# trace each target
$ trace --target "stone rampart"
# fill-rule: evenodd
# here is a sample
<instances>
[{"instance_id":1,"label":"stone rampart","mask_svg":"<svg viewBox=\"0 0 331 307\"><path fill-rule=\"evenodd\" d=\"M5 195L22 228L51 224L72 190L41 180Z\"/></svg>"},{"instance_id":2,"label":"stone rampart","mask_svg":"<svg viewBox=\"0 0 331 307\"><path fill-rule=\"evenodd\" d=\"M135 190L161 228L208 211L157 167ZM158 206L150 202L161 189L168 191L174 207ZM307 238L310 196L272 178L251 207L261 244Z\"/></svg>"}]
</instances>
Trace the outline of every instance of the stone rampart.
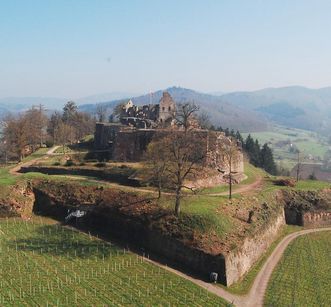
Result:
<instances>
[{"instance_id":1,"label":"stone rampart","mask_svg":"<svg viewBox=\"0 0 331 307\"><path fill-rule=\"evenodd\" d=\"M272 243L277 237L281 228L285 225L285 219L283 210L281 210L278 215L273 221L269 223L267 228L261 231L254 236L245 238L241 246L230 252L225 256L226 278L228 286L240 280L251 268L260 258L267 250Z\"/></svg>"}]
</instances>

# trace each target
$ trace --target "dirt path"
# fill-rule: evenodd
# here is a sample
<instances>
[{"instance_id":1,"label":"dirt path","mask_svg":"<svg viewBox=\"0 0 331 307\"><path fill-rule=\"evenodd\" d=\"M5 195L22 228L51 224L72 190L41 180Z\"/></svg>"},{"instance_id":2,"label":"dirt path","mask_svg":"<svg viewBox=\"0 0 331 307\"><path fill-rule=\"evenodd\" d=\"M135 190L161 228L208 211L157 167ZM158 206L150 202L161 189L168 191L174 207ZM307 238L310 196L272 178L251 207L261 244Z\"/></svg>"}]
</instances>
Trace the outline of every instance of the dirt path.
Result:
<instances>
[{"instance_id":1,"label":"dirt path","mask_svg":"<svg viewBox=\"0 0 331 307\"><path fill-rule=\"evenodd\" d=\"M46 152L46 154L40 157L24 162L19 163L15 166L14 167L9 169L9 173L13 175L21 175L19 172L22 167L28 167L39 161L41 161L48 158L48 156L55 154L53 153L61 146L54 146Z\"/></svg>"},{"instance_id":2,"label":"dirt path","mask_svg":"<svg viewBox=\"0 0 331 307\"><path fill-rule=\"evenodd\" d=\"M241 194L248 193L254 191L256 192L257 190L262 189L263 185L263 178L260 176L259 175L253 183L240 186L237 189L235 185L234 184L232 194ZM224 196L229 194L228 190L224 192L216 193L211 193L205 194L203 195L214 196Z\"/></svg>"},{"instance_id":3,"label":"dirt path","mask_svg":"<svg viewBox=\"0 0 331 307\"><path fill-rule=\"evenodd\" d=\"M315 232L324 231L331 231L331 227L326 228L308 229L293 233L285 237L277 246L265 263L256 277L252 286L248 294L244 295L236 295L229 292L224 289L217 286L192 277L177 270L168 267L152 260L148 259L151 262L190 281L216 295L239 307L259 307L263 305L264 296L267 288L268 282L274 269L281 258L288 245L295 239L300 236Z\"/></svg>"}]
</instances>

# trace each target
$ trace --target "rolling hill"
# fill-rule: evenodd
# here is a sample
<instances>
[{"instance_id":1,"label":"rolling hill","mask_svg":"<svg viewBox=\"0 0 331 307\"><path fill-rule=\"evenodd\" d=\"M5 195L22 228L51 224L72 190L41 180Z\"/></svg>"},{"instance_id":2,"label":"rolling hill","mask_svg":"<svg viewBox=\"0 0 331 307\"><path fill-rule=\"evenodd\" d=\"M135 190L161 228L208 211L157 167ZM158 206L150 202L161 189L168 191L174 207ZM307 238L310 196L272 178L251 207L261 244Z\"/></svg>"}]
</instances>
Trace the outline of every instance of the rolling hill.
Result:
<instances>
[{"instance_id":1,"label":"rolling hill","mask_svg":"<svg viewBox=\"0 0 331 307\"><path fill-rule=\"evenodd\" d=\"M276 123L289 127L298 128L320 132L326 134L331 128L331 87L319 89L312 89L296 86L291 87L275 88L269 88L252 92L238 92L226 94L221 96L222 102L226 102L238 107L257 112Z\"/></svg>"},{"instance_id":2,"label":"rolling hill","mask_svg":"<svg viewBox=\"0 0 331 307\"><path fill-rule=\"evenodd\" d=\"M212 123L217 126L227 127L240 130L241 131L259 131L267 129L267 121L259 115L256 111L248 111L242 107L233 105L230 103L223 101L221 97L202 93L192 90L179 87L171 87L166 89L177 103L188 102L186 101L194 102L200 106L200 111L209 114ZM131 98L134 103L138 105L142 105L152 103L158 103L164 90L159 90L150 95L149 94ZM95 112L96 104L80 105L80 110L92 113ZM111 109L124 100L115 100L113 101L101 103L108 108Z\"/></svg>"},{"instance_id":3,"label":"rolling hill","mask_svg":"<svg viewBox=\"0 0 331 307\"><path fill-rule=\"evenodd\" d=\"M310 89L305 87L295 86L290 87L272 88L268 88L257 91L247 92L235 92L229 93L215 92L212 94L203 93L192 90L179 87L171 87L166 89L172 96L176 102L193 101L200 105L201 111L209 114L212 123L216 126L228 127L239 130L243 132L254 132L267 130L269 122L293 128L298 128L313 131L327 135L331 129L331 87L316 89ZM79 106L80 110L91 113L95 113L97 102L107 107L107 115L119 103L126 97L126 99L132 98L135 104L140 105L152 103L158 103L164 90L160 90L150 94L132 97L130 93L111 93L80 98L75 100ZM38 97L16 98L8 98L0 99L0 115L9 112L16 112L24 110L33 105L42 104L47 108L53 110L62 108L64 104L68 99L60 98L48 98Z\"/></svg>"}]
</instances>

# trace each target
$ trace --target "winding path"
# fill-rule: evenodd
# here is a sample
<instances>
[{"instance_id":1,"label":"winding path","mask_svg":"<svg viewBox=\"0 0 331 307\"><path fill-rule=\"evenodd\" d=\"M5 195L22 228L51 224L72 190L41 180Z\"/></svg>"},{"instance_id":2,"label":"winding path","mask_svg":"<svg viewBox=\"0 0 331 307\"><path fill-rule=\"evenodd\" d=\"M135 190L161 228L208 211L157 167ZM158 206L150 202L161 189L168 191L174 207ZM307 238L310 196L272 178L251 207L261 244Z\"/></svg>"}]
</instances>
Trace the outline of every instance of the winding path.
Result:
<instances>
[{"instance_id":1,"label":"winding path","mask_svg":"<svg viewBox=\"0 0 331 307\"><path fill-rule=\"evenodd\" d=\"M288 245L295 239L300 236L314 232L325 231L331 231L331 227L326 228L320 228L304 230L287 235L277 246L266 261L257 275L249 292L245 295L236 295L229 292L222 288L193 277L177 270L149 259L145 259L148 261L194 283L199 286L214 294L239 307L258 307L263 305L264 296L267 288L268 282L274 269L281 258ZM44 159L50 155L54 155L54 153L59 146L55 146L48 151L45 156L31 160L27 162L21 163L10 169L10 174L19 175L19 171L22 166L29 166L36 162ZM263 186L263 181L262 177L257 177L253 183L239 187L232 193L246 193L258 189ZM227 195L228 192L206 194L204 195L214 196ZM153 191L141 189L138 189L139 191L153 193ZM167 195L171 193L163 193Z\"/></svg>"},{"instance_id":2,"label":"winding path","mask_svg":"<svg viewBox=\"0 0 331 307\"><path fill-rule=\"evenodd\" d=\"M155 261L149 259L147 260L190 281L216 295L239 307L259 307L263 305L264 296L267 288L268 282L274 269L281 258L288 245L295 239L300 236L315 232L324 231L331 231L331 227L326 228L320 228L304 230L287 235L277 246L273 252L269 257L257 275L251 288L248 294L244 295L236 295L229 292L224 289L214 285L192 277L177 270L161 264Z\"/></svg>"},{"instance_id":3,"label":"winding path","mask_svg":"<svg viewBox=\"0 0 331 307\"><path fill-rule=\"evenodd\" d=\"M39 161L41 161L48 158L48 156L53 155L54 155L54 152L61 146L54 146L47 151L46 154L40 157L33 159L30 160L26 162L22 162L9 169L9 173L13 175L21 175L19 172L22 167L28 167Z\"/></svg>"}]
</instances>

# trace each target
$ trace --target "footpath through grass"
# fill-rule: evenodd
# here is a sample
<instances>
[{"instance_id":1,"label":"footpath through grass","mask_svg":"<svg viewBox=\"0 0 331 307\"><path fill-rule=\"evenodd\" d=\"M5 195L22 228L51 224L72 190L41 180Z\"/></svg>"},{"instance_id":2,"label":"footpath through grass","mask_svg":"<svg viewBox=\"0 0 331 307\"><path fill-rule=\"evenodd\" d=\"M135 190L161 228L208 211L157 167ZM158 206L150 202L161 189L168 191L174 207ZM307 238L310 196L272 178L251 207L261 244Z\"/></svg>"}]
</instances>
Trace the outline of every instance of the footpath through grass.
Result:
<instances>
[{"instance_id":1,"label":"footpath through grass","mask_svg":"<svg viewBox=\"0 0 331 307\"><path fill-rule=\"evenodd\" d=\"M265 306L331 306L331 247L331 232L321 232L302 236L298 238L288 246L281 260L273 273L268 285L265 301Z\"/></svg>"},{"instance_id":2,"label":"footpath through grass","mask_svg":"<svg viewBox=\"0 0 331 307\"><path fill-rule=\"evenodd\" d=\"M0 220L0 306L7 306L39 305L46 306L128 306L176 306L180 305L193 306L227 306L226 302L188 281L150 263L143 258L126 250L121 249L114 245L68 228L63 227L48 219L38 218L31 221L24 221L17 219Z\"/></svg>"}]
</instances>

